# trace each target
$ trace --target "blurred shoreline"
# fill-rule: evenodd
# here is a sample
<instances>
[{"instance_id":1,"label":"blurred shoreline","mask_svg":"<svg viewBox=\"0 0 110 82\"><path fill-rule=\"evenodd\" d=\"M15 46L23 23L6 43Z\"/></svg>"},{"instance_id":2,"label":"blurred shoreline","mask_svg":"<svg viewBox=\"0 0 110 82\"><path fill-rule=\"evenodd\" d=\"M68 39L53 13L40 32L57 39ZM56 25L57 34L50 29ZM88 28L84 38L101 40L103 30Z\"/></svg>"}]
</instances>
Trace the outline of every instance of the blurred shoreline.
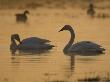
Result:
<instances>
[{"instance_id":1,"label":"blurred shoreline","mask_svg":"<svg viewBox=\"0 0 110 82\"><path fill-rule=\"evenodd\" d=\"M69 7L72 8L73 8L77 7L75 8L79 7L83 9L87 8L89 4L90 0L10 0L12 1L8 0L0 0L0 9L24 9L28 8L29 9L44 8L48 8L52 9L56 8L60 9L58 8L63 9L65 9ZM110 0L94 0L92 1L94 4L95 8L102 9L106 9L104 8L109 9L110 9Z\"/></svg>"}]
</instances>

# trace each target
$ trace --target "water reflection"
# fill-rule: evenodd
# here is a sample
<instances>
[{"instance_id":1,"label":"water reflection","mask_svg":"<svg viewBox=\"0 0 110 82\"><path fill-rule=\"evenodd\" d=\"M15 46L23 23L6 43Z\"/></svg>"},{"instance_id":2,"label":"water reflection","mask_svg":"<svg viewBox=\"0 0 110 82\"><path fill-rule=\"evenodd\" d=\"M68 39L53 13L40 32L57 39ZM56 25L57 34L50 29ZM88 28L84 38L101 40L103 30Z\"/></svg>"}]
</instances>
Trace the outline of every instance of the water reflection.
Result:
<instances>
[{"instance_id":1,"label":"water reflection","mask_svg":"<svg viewBox=\"0 0 110 82\"><path fill-rule=\"evenodd\" d=\"M13 71L14 72L18 71L20 69L21 63L19 56L12 56L11 59L11 68Z\"/></svg>"},{"instance_id":2,"label":"water reflection","mask_svg":"<svg viewBox=\"0 0 110 82\"><path fill-rule=\"evenodd\" d=\"M75 57L76 56L72 55L71 54L70 59L71 65L70 63L71 67L71 71L72 73L75 67Z\"/></svg>"},{"instance_id":3,"label":"water reflection","mask_svg":"<svg viewBox=\"0 0 110 82\"><path fill-rule=\"evenodd\" d=\"M75 57L74 55L70 55L70 60L69 58L70 62L70 75L69 73L67 77L68 77L69 80L74 74L75 68L75 60L76 62Z\"/></svg>"},{"instance_id":4,"label":"water reflection","mask_svg":"<svg viewBox=\"0 0 110 82\"><path fill-rule=\"evenodd\" d=\"M67 59L62 62L64 63L65 66L65 64L64 61L69 61L68 65L66 65L68 69L60 69L60 70L59 74L58 71L48 71L51 70L51 65L53 66L53 70L56 70L54 69L59 67L58 65L57 67L52 63L49 64L49 63L50 62L54 61L53 60L53 58L51 58L51 61L49 57L49 56L53 54L48 54L48 52L46 56L46 54L39 55L37 54L33 55L29 54L31 55L23 54L16 54L16 55L11 57L12 68L14 68L14 72L18 71L16 70L26 69L24 70L31 69L32 71L34 70L38 71L43 72L45 79L46 77L45 81L50 82L48 81L52 82L53 79L53 82L54 82L53 78L55 78L60 74L64 74L64 76L66 79L67 80L71 78L75 75L75 69L77 69L76 64L77 64L76 61L77 61L76 57L79 56L83 56L87 61L80 59L78 60L87 62L90 61L95 61L90 59L93 59L91 58L87 58L87 56L92 56L89 54L84 55L86 54L72 54L74 53L70 54L64 54L60 57L66 56L69 56L65 58ZM42 64L44 67L47 66L46 70L47 69L49 69L44 72L44 70L45 68L42 70ZM58 59L56 57L55 60L56 64L58 64L60 63L57 63ZM94 56L99 56L99 53L98 55L96 54L91 55ZM64 80L57 80L57 78L55 81L62 81ZM40 75L37 73L36 73L36 74ZM28 69L27 67L28 64ZM57 56L59 57L61 56ZM68 59L66 58L70 58ZM48 62L48 60L50 61ZM60 77L58 78L60 79Z\"/></svg>"},{"instance_id":5,"label":"water reflection","mask_svg":"<svg viewBox=\"0 0 110 82\"><path fill-rule=\"evenodd\" d=\"M109 73L103 72L105 73L100 73L93 75L95 76L91 76L92 74L91 72L88 76L77 80L79 82L110 82L110 73Z\"/></svg>"},{"instance_id":6,"label":"water reflection","mask_svg":"<svg viewBox=\"0 0 110 82\"><path fill-rule=\"evenodd\" d=\"M73 76L75 69L77 69L75 65L76 65L76 62L77 60L81 62L85 62L83 63L88 62L86 63L93 61L97 61L93 58L96 56L99 56L103 54L93 54L95 53L88 54L90 53L86 54L88 53L84 54L80 54L76 53L78 54L74 53L69 53L67 54L63 54L70 57L69 59L70 63L69 61L70 65L69 63L70 67L69 68L70 72L69 77ZM77 56L81 57L77 59L76 58ZM69 74L69 71L68 72Z\"/></svg>"},{"instance_id":7,"label":"water reflection","mask_svg":"<svg viewBox=\"0 0 110 82\"><path fill-rule=\"evenodd\" d=\"M18 63L19 65L20 61L20 60L18 56L12 56L11 59L12 60L11 63Z\"/></svg>"},{"instance_id":8,"label":"water reflection","mask_svg":"<svg viewBox=\"0 0 110 82\"><path fill-rule=\"evenodd\" d=\"M21 67L19 68L25 68L25 67L27 64L31 66L32 70L33 68L36 69L41 68L39 67L48 62L47 59L48 61L48 54L50 53L45 54L47 53L44 54L33 54L35 55L29 54L19 54L13 55L11 56L11 60L12 68L15 67L13 68L17 67L15 68L19 67L17 68ZM44 66L46 66L45 64Z\"/></svg>"}]
</instances>

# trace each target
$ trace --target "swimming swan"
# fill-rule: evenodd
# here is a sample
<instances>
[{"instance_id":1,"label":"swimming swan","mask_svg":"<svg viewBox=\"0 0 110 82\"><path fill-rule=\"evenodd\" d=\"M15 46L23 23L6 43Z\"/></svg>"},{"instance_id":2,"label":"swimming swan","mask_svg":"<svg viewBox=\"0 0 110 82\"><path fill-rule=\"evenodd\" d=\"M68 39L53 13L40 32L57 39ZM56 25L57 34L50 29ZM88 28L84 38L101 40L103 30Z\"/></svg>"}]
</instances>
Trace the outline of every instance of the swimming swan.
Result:
<instances>
[{"instance_id":1,"label":"swimming swan","mask_svg":"<svg viewBox=\"0 0 110 82\"><path fill-rule=\"evenodd\" d=\"M29 11L27 10L25 10L24 13L18 13L14 16L16 16L16 21L19 22L24 22L24 24L27 20L28 19L27 14L29 14Z\"/></svg>"},{"instance_id":2,"label":"swimming swan","mask_svg":"<svg viewBox=\"0 0 110 82\"><path fill-rule=\"evenodd\" d=\"M91 4L89 4L89 9L88 7L87 13L89 16L94 17L95 13L94 6L91 2Z\"/></svg>"},{"instance_id":3,"label":"swimming swan","mask_svg":"<svg viewBox=\"0 0 110 82\"><path fill-rule=\"evenodd\" d=\"M66 25L58 32L62 31L67 30L69 31L71 35L71 39L70 40L66 46L63 50L64 53L72 53L85 54L92 54L92 53L96 54L103 53L104 50L106 50L99 45L95 43L88 41L83 41L73 44L75 37L75 33L73 29L70 25Z\"/></svg>"},{"instance_id":4,"label":"swimming swan","mask_svg":"<svg viewBox=\"0 0 110 82\"><path fill-rule=\"evenodd\" d=\"M54 46L49 44L50 41L48 40L35 37L32 37L24 39L21 41L19 35L17 34L13 34L12 33L11 38L10 50L12 54L16 54L14 53L18 50L20 52L27 52L38 53L42 53L47 51L53 48ZM16 42L17 40L19 43L18 45Z\"/></svg>"}]
</instances>

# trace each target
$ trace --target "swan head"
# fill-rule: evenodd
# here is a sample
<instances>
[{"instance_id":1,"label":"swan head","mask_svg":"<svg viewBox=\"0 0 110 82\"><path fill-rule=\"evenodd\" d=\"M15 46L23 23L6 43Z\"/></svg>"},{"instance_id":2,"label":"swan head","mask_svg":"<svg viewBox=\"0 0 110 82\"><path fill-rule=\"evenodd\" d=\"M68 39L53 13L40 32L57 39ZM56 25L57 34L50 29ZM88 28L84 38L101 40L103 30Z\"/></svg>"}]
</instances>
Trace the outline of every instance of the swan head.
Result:
<instances>
[{"instance_id":1,"label":"swan head","mask_svg":"<svg viewBox=\"0 0 110 82\"><path fill-rule=\"evenodd\" d=\"M25 9L24 14L29 14L29 12L30 11L26 10Z\"/></svg>"},{"instance_id":2,"label":"swan head","mask_svg":"<svg viewBox=\"0 0 110 82\"><path fill-rule=\"evenodd\" d=\"M70 31L74 29L69 25L65 25L61 30L58 31L60 32L65 30L69 30Z\"/></svg>"},{"instance_id":3,"label":"swan head","mask_svg":"<svg viewBox=\"0 0 110 82\"><path fill-rule=\"evenodd\" d=\"M89 3L89 7L92 8L95 6L91 3L90 5Z\"/></svg>"},{"instance_id":4,"label":"swan head","mask_svg":"<svg viewBox=\"0 0 110 82\"><path fill-rule=\"evenodd\" d=\"M11 37L11 41L16 40L20 43L21 43L20 38L18 34L12 34Z\"/></svg>"}]
</instances>

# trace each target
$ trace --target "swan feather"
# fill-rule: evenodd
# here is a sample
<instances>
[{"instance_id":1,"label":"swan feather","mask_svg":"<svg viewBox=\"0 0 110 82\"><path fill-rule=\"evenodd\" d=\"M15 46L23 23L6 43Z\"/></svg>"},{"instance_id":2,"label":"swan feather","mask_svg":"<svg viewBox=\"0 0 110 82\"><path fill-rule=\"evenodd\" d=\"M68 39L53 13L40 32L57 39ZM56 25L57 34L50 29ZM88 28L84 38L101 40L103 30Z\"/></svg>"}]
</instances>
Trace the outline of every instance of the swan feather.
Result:
<instances>
[{"instance_id":1,"label":"swan feather","mask_svg":"<svg viewBox=\"0 0 110 82\"><path fill-rule=\"evenodd\" d=\"M38 51L39 49L39 51L48 50L52 48L53 47L55 46L48 44L50 41L45 39L43 39L36 37L31 37L29 38L23 39L21 43L21 44L18 45L19 50L23 50L21 51L26 50L26 51L29 50L34 50Z\"/></svg>"},{"instance_id":2,"label":"swan feather","mask_svg":"<svg viewBox=\"0 0 110 82\"><path fill-rule=\"evenodd\" d=\"M36 37L32 37L24 39L23 39L21 44L27 45L32 44L37 44L35 43L39 44L42 44L51 42L51 41L44 39L43 39Z\"/></svg>"},{"instance_id":3,"label":"swan feather","mask_svg":"<svg viewBox=\"0 0 110 82\"><path fill-rule=\"evenodd\" d=\"M101 52L105 50L104 48L101 48L101 46L95 43L88 41L82 41L80 42L79 42L75 44L72 45L69 49L69 51L74 52L82 52L80 51L85 52Z\"/></svg>"}]
</instances>

